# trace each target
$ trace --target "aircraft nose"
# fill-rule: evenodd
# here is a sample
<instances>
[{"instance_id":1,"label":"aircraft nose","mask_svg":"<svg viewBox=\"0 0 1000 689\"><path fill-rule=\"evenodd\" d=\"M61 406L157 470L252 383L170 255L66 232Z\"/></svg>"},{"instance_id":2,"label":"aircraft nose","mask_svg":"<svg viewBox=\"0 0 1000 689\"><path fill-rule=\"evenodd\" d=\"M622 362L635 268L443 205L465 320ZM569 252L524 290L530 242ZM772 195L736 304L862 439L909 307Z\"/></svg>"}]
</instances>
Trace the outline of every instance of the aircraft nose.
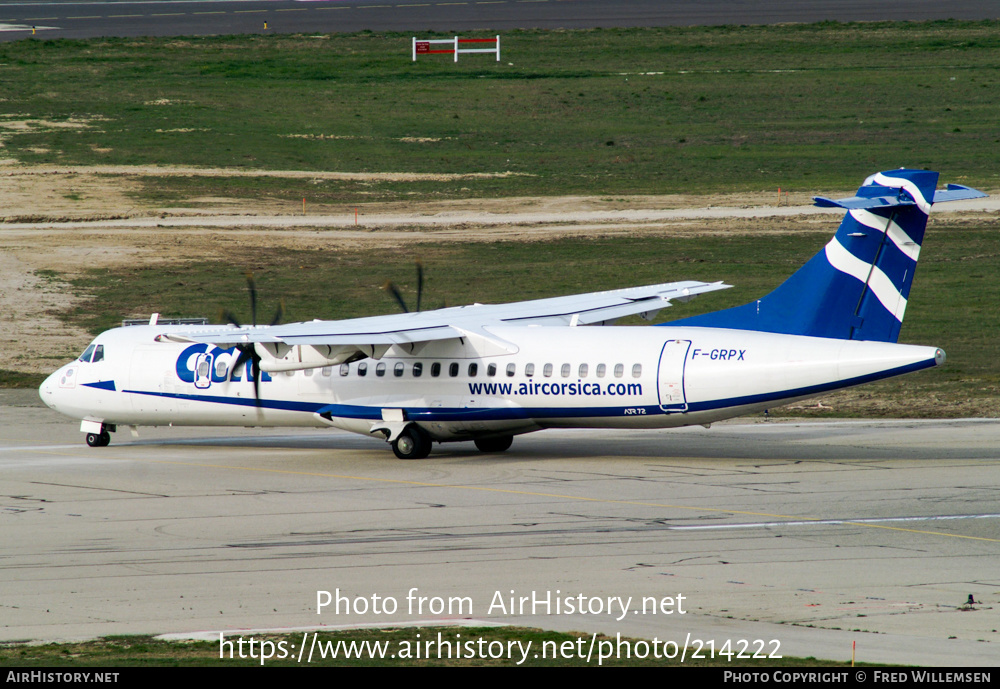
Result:
<instances>
[{"instance_id":1,"label":"aircraft nose","mask_svg":"<svg viewBox=\"0 0 1000 689\"><path fill-rule=\"evenodd\" d=\"M49 408L56 409L55 399L61 370L53 373L47 377L39 387L39 395L41 399Z\"/></svg>"}]
</instances>

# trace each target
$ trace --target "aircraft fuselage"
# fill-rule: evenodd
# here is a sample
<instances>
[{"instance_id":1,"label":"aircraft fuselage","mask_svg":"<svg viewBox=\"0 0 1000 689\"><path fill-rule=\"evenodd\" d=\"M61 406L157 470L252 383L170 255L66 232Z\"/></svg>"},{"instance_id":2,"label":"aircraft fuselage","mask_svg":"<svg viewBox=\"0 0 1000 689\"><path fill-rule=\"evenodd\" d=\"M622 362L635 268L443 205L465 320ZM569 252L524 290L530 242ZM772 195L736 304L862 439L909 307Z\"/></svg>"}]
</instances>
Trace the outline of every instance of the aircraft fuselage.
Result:
<instances>
[{"instance_id":1,"label":"aircraft fuselage","mask_svg":"<svg viewBox=\"0 0 1000 689\"><path fill-rule=\"evenodd\" d=\"M239 352L211 345L156 342L153 337L182 326L133 326L104 332L93 343L104 347L101 362L74 361L53 373L41 387L41 397L51 408L90 424L117 425L295 426L334 427L366 435L387 421L414 423L439 442L523 433L546 428L666 428L708 423L750 413L849 386L934 366L944 362L944 353L938 348L697 327L489 327L493 340L468 339L426 343L410 352L407 346L392 346L383 357L303 370L260 372L259 401L255 397L250 365L230 372Z\"/></svg>"}]
</instances>

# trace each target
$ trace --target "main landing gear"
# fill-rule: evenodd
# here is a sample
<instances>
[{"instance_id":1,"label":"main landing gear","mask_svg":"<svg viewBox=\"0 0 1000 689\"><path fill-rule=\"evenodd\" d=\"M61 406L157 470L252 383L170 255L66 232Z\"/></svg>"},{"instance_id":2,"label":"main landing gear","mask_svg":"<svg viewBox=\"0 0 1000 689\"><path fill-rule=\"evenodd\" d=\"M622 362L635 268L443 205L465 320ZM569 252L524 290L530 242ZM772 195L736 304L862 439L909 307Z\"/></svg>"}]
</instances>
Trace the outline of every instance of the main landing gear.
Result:
<instances>
[{"instance_id":1,"label":"main landing gear","mask_svg":"<svg viewBox=\"0 0 1000 689\"><path fill-rule=\"evenodd\" d=\"M403 460L420 459L426 458L430 453L432 442L426 432L414 424L409 424L391 444L396 457Z\"/></svg>"},{"instance_id":2,"label":"main landing gear","mask_svg":"<svg viewBox=\"0 0 1000 689\"><path fill-rule=\"evenodd\" d=\"M391 444L397 458L405 460L423 459L429 455L432 445L432 441L430 437L425 431L415 424L409 424ZM475 439L474 443L478 450L485 453L502 453L511 447L514 436L506 435L497 437Z\"/></svg>"}]
</instances>

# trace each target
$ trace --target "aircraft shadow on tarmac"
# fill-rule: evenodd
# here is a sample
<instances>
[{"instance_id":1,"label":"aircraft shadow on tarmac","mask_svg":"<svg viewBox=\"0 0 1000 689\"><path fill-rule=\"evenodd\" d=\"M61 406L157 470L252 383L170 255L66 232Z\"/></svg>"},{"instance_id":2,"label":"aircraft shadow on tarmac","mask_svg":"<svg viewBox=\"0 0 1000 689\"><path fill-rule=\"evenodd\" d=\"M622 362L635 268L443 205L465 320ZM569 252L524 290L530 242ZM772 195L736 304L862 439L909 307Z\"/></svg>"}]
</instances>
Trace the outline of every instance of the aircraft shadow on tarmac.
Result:
<instances>
[{"instance_id":1,"label":"aircraft shadow on tarmac","mask_svg":"<svg viewBox=\"0 0 1000 689\"><path fill-rule=\"evenodd\" d=\"M616 458L677 459L734 459L764 462L902 460L969 460L996 459L996 452L988 447L966 446L962 443L921 443L899 442L883 437L879 424L845 423L767 424L737 425L713 429L685 429L678 431L651 431L647 433L585 432L551 432L516 437L513 446L504 453L482 453L471 443L445 443L437 446L434 456L411 464L423 465L459 460L487 464L515 462L597 458L612 461ZM411 463L398 460L373 440L338 434L289 434L285 435L142 439L116 444L111 447L150 447L231 448L282 450L329 450L332 464L359 457L357 453L364 452L368 461L384 454L385 461L407 466ZM947 427L936 426L937 433L952 436L962 433L962 428L984 422L971 420L964 422L947 422ZM897 434L928 427L926 422L893 422L892 428Z\"/></svg>"}]
</instances>

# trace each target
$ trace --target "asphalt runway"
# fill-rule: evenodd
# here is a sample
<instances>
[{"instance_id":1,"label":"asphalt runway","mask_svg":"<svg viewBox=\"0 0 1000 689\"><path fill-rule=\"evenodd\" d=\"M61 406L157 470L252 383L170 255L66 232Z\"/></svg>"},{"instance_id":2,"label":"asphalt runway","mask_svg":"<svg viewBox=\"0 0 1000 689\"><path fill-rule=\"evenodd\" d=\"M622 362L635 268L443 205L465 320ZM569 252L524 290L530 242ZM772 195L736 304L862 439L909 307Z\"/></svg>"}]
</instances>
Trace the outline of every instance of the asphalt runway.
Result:
<instances>
[{"instance_id":1,"label":"asphalt runway","mask_svg":"<svg viewBox=\"0 0 1000 689\"><path fill-rule=\"evenodd\" d=\"M272 33L384 31L440 31L451 32L481 30L507 31L520 28L567 29L735 24L765 24L781 22L920 20L951 19L996 19L1000 14L995 0L955 0L946 4L935 0L894 0L890 3L875 3L865 0L770 0L766 2L746 2L742 0L615 0L443 0L424 2L413 0L321 0L313 3L288 0L180 0L32 1L2 0L0 4L0 40L17 40L33 34L45 38L87 38L103 36L158 36Z\"/></svg>"},{"instance_id":2,"label":"asphalt runway","mask_svg":"<svg viewBox=\"0 0 1000 689\"><path fill-rule=\"evenodd\" d=\"M2 531L0 640L61 640L130 633L191 633L367 624L483 621L691 642L760 639L781 654L847 660L856 641L858 661L989 666L1000 664L996 610L1000 605L1000 421L800 422L747 421L668 432L561 431L522 436L505 455L481 455L467 445L443 446L423 462L398 462L384 443L336 432L214 429L141 429L139 439L120 431L109 448L88 449L74 423L41 406L31 390L0 393L0 471ZM533 595L586 602L587 612L508 606L512 590L516 598ZM317 610L317 592L340 590L344 608ZM673 615L642 608L647 599L673 599ZM396 612L370 609L393 600ZM607 599L625 598L626 614ZM970 593L978 603L963 609Z\"/></svg>"}]
</instances>

